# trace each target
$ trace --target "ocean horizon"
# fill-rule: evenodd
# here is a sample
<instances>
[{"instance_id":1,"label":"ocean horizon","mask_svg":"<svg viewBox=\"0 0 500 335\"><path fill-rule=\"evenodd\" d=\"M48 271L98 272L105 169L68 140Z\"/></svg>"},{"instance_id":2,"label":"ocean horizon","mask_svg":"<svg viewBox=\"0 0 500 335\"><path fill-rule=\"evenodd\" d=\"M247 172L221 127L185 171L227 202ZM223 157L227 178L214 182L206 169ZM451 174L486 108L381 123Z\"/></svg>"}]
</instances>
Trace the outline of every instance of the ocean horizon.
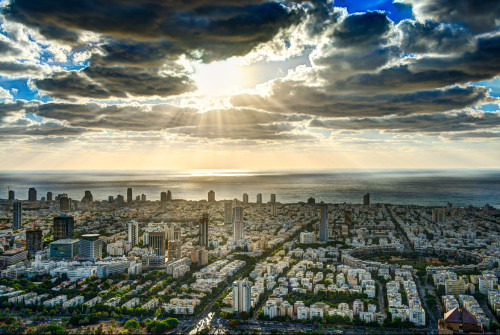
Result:
<instances>
[{"instance_id":1,"label":"ocean horizon","mask_svg":"<svg viewBox=\"0 0 500 335\"><path fill-rule=\"evenodd\" d=\"M448 201L457 206L483 206L487 204L500 209L500 169L352 169L330 170L236 170L200 169L176 171L160 170L88 170L0 171L0 199L6 199L9 188L15 191L16 199L27 200L28 188L36 187L39 199L49 191L55 196L60 193L67 193L69 197L79 200L83 197L85 190L91 190L95 200L107 200L108 196L126 195L127 187L133 187L133 196L145 194L148 200L159 200L160 192L170 190L174 199L197 200L206 199L208 191L215 190L217 200L242 198L243 193L247 193L251 202L255 202L257 193L262 193L264 202L269 201L270 194L276 194L278 201L283 203L306 202L309 197L314 197L317 202L323 201L327 203L362 203L362 198L365 193L370 193L372 203L410 204L428 206L444 206Z\"/></svg>"}]
</instances>

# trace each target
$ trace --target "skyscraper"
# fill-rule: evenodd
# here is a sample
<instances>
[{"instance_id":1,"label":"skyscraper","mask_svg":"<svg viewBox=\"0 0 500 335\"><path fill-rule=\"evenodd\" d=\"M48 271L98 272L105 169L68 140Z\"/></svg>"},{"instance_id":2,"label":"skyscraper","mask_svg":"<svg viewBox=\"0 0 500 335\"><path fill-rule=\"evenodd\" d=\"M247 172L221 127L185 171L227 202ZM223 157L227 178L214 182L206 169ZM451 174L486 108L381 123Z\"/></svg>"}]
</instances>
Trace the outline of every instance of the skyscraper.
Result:
<instances>
[{"instance_id":1,"label":"skyscraper","mask_svg":"<svg viewBox=\"0 0 500 335\"><path fill-rule=\"evenodd\" d=\"M138 227L139 225L136 221L132 220L129 222L128 223L128 242L131 243L131 247L133 247L137 245L139 236L139 231Z\"/></svg>"},{"instance_id":2,"label":"skyscraper","mask_svg":"<svg viewBox=\"0 0 500 335\"><path fill-rule=\"evenodd\" d=\"M80 256L89 260L96 260L102 258L103 241L99 238L99 234L85 234L81 236L80 243Z\"/></svg>"},{"instance_id":3,"label":"skyscraper","mask_svg":"<svg viewBox=\"0 0 500 335\"><path fill-rule=\"evenodd\" d=\"M275 203L271 203L270 206L270 212L271 216L277 216L277 204Z\"/></svg>"},{"instance_id":4,"label":"skyscraper","mask_svg":"<svg viewBox=\"0 0 500 335\"><path fill-rule=\"evenodd\" d=\"M167 201L172 201L172 194L170 190L168 190L167 193Z\"/></svg>"},{"instance_id":5,"label":"skyscraper","mask_svg":"<svg viewBox=\"0 0 500 335\"><path fill-rule=\"evenodd\" d=\"M31 201L37 201L37 192L35 188L29 188L28 195L28 200Z\"/></svg>"},{"instance_id":6,"label":"skyscraper","mask_svg":"<svg viewBox=\"0 0 500 335\"><path fill-rule=\"evenodd\" d=\"M238 207L233 208L233 238L235 241L239 240L243 238L243 207L238 206Z\"/></svg>"},{"instance_id":7,"label":"skyscraper","mask_svg":"<svg viewBox=\"0 0 500 335\"><path fill-rule=\"evenodd\" d=\"M93 203L93 196L90 190L86 190L84 196L81 201L83 203L89 204Z\"/></svg>"},{"instance_id":8,"label":"skyscraper","mask_svg":"<svg viewBox=\"0 0 500 335\"><path fill-rule=\"evenodd\" d=\"M309 199L308 197L307 203L310 204L315 204L315 198L311 197Z\"/></svg>"},{"instance_id":9,"label":"skyscraper","mask_svg":"<svg viewBox=\"0 0 500 335\"><path fill-rule=\"evenodd\" d=\"M132 188L129 187L127 190L127 202L130 203L134 200L133 199Z\"/></svg>"},{"instance_id":10,"label":"skyscraper","mask_svg":"<svg viewBox=\"0 0 500 335\"><path fill-rule=\"evenodd\" d=\"M249 313L251 306L251 283L245 279L240 281L235 281L232 286L233 290L233 312L238 314L244 312Z\"/></svg>"},{"instance_id":11,"label":"skyscraper","mask_svg":"<svg viewBox=\"0 0 500 335\"><path fill-rule=\"evenodd\" d=\"M181 250L182 242L179 240L173 240L168 242L168 259L169 261L182 258L181 257Z\"/></svg>"},{"instance_id":12,"label":"skyscraper","mask_svg":"<svg viewBox=\"0 0 500 335\"><path fill-rule=\"evenodd\" d=\"M13 203L13 229L21 229L22 227L22 204L20 201L16 201L14 202Z\"/></svg>"},{"instance_id":13,"label":"skyscraper","mask_svg":"<svg viewBox=\"0 0 500 335\"><path fill-rule=\"evenodd\" d=\"M59 198L60 208L61 211L69 211L70 209L70 200L67 195L64 195Z\"/></svg>"},{"instance_id":14,"label":"skyscraper","mask_svg":"<svg viewBox=\"0 0 500 335\"><path fill-rule=\"evenodd\" d=\"M38 229L34 228L36 229L26 231L26 250L28 250L28 255L32 256L38 251L42 250L43 246L42 242L43 234L41 229Z\"/></svg>"},{"instance_id":15,"label":"skyscraper","mask_svg":"<svg viewBox=\"0 0 500 335\"><path fill-rule=\"evenodd\" d=\"M363 203L365 206L369 206L370 204L370 193L366 193L363 197Z\"/></svg>"},{"instance_id":16,"label":"skyscraper","mask_svg":"<svg viewBox=\"0 0 500 335\"><path fill-rule=\"evenodd\" d=\"M225 201L224 204L224 223L227 224L231 224L232 222L232 202L230 201Z\"/></svg>"},{"instance_id":17,"label":"skyscraper","mask_svg":"<svg viewBox=\"0 0 500 335\"><path fill-rule=\"evenodd\" d=\"M204 247L208 246L208 240L209 232L208 234L209 228L209 214L207 213L203 213L203 217L200 219L199 232L199 246L204 246Z\"/></svg>"},{"instance_id":18,"label":"skyscraper","mask_svg":"<svg viewBox=\"0 0 500 335\"><path fill-rule=\"evenodd\" d=\"M166 256L165 255L166 245L166 233L163 229L162 231L155 231L149 232L149 241L150 251L156 255L162 257Z\"/></svg>"},{"instance_id":19,"label":"skyscraper","mask_svg":"<svg viewBox=\"0 0 500 335\"><path fill-rule=\"evenodd\" d=\"M319 241L326 242L328 242L328 237L327 220L328 208L326 204L322 204L320 205L321 211L320 226L319 237Z\"/></svg>"},{"instance_id":20,"label":"skyscraper","mask_svg":"<svg viewBox=\"0 0 500 335\"><path fill-rule=\"evenodd\" d=\"M215 192L212 190L211 189L208 193L208 202L215 202Z\"/></svg>"},{"instance_id":21,"label":"skyscraper","mask_svg":"<svg viewBox=\"0 0 500 335\"><path fill-rule=\"evenodd\" d=\"M51 202L53 201L53 196L52 192L47 192L47 194L46 201Z\"/></svg>"},{"instance_id":22,"label":"skyscraper","mask_svg":"<svg viewBox=\"0 0 500 335\"><path fill-rule=\"evenodd\" d=\"M8 200L10 201L14 201L15 199L15 194L14 190L9 190L8 195Z\"/></svg>"},{"instance_id":23,"label":"skyscraper","mask_svg":"<svg viewBox=\"0 0 500 335\"><path fill-rule=\"evenodd\" d=\"M117 208L123 208L124 206L124 196L122 195L117 195Z\"/></svg>"},{"instance_id":24,"label":"skyscraper","mask_svg":"<svg viewBox=\"0 0 500 335\"><path fill-rule=\"evenodd\" d=\"M257 195L256 200L257 204L262 204L262 194L260 193L258 194Z\"/></svg>"},{"instance_id":25,"label":"skyscraper","mask_svg":"<svg viewBox=\"0 0 500 335\"><path fill-rule=\"evenodd\" d=\"M270 202L272 203L276 203L276 196L275 194L271 194L270 197Z\"/></svg>"},{"instance_id":26,"label":"skyscraper","mask_svg":"<svg viewBox=\"0 0 500 335\"><path fill-rule=\"evenodd\" d=\"M74 218L70 216L60 216L58 217L54 217L53 222L53 229L54 241L61 239L74 239Z\"/></svg>"},{"instance_id":27,"label":"skyscraper","mask_svg":"<svg viewBox=\"0 0 500 335\"><path fill-rule=\"evenodd\" d=\"M146 195L144 194L141 195L141 200L142 202L146 202Z\"/></svg>"},{"instance_id":28,"label":"skyscraper","mask_svg":"<svg viewBox=\"0 0 500 335\"><path fill-rule=\"evenodd\" d=\"M160 195L160 201L161 203L165 203L167 200L167 193L165 192L161 192Z\"/></svg>"},{"instance_id":29,"label":"skyscraper","mask_svg":"<svg viewBox=\"0 0 500 335\"><path fill-rule=\"evenodd\" d=\"M345 210L344 213L344 222L345 224L350 226L352 223L352 215L351 211Z\"/></svg>"},{"instance_id":30,"label":"skyscraper","mask_svg":"<svg viewBox=\"0 0 500 335\"><path fill-rule=\"evenodd\" d=\"M243 202L244 204L248 204L249 202L249 197L247 193L244 193L243 196Z\"/></svg>"}]
</instances>

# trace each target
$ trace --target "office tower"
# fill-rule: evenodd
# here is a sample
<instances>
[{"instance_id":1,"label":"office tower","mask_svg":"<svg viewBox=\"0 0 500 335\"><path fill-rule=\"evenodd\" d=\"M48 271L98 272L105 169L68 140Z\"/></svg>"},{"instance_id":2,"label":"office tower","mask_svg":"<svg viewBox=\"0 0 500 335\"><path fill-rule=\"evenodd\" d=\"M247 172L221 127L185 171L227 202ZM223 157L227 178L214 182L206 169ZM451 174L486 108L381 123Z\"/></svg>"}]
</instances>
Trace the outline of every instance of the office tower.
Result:
<instances>
[{"instance_id":1,"label":"office tower","mask_svg":"<svg viewBox=\"0 0 500 335\"><path fill-rule=\"evenodd\" d=\"M13 229L21 229L22 227L22 203L18 201L14 201L16 202L13 202Z\"/></svg>"},{"instance_id":2,"label":"office tower","mask_svg":"<svg viewBox=\"0 0 500 335\"><path fill-rule=\"evenodd\" d=\"M264 250L268 249L268 238L265 236L261 236L260 241L259 239L258 245L259 249Z\"/></svg>"},{"instance_id":3,"label":"office tower","mask_svg":"<svg viewBox=\"0 0 500 335\"><path fill-rule=\"evenodd\" d=\"M247 193L244 193L243 196L243 202L244 204L248 204L249 202L249 197Z\"/></svg>"},{"instance_id":4,"label":"office tower","mask_svg":"<svg viewBox=\"0 0 500 335\"><path fill-rule=\"evenodd\" d=\"M224 204L224 223L227 224L231 224L232 222L232 202L230 201L225 201Z\"/></svg>"},{"instance_id":5,"label":"office tower","mask_svg":"<svg viewBox=\"0 0 500 335\"><path fill-rule=\"evenodd\" d=\"M447 203L447 208L446 206L447 210L447 211L451 211L452 207L452 203L448 202Z\"/></svg>"},{"instance_id":6,"label":"office tower","mask_svg":"<svg viewBox=\"0 0 500 335\"><path fill-rule=\"evenodd\" d=\"M262 195L260 192L258 195L257 193L256 201L258 204L262 204Z\"/></svg>"},{"instance_id":7,"label":"office tower","mask_svg":"<svg viewBox=\"0 0 500 335\"><path fill-rule=\"evenodd\" d=\"M243 207L235 207L233 210L233 238L235 241L239 240L243 238Z\"/></svg>"},{"instance_id":8,"label":"office tower","mask_svg":"<svg viewBox=\"0 0 500 335\"><path fill-rule=\"evenodd\" d=\"M436 208L432 209L432 222L436 223L445 222L446 220L446 209L442 208Z\"/></svg>"},{"instance_id":9,"label":"office tower","mask_svg":"<svg viewBox=\"0 0 500 335\"><path fill-rule=\"evenodd\" d=\"M50 243L50 252L49 254L51 259L72 259L80 254L80 241L77 239L64 239Z\"/></svg>"},{"instance_id":10,"label":"office tower","mask_svg":"<svg viewBox=\"0 0 500 335\"><path fill-rule=\"evenodd\" d=\"M129 222L128 223L128 241L131 245L132 248L138 244L139 232L139 225L136 221L132 220Z\"/></svg>"},{"instance_id":11,"label":"office tower","mask_svg":"<svg viewBox=\"0 0 500 335\"><path fill-rule=\"evenodd\" d=\"M182 242L179 240L173 240L168 242L168 259L169 261L182 258L181 257L181 250Z\"/></svg>"},{"instance_id":12,"label":"office tower","mask_svg":"<svg viewBox=\"0 0 500 335\"><path fill-rule=\"evenodd\" d=\"M203 213L203 216L201 220L200 218L199 233L199 246L204 246L204 247L208 246L208 229L209 229L208 225L209 221L209 217L208 213Z\"/></svg>"},{"instance_id":13,"label":"office tower","mask_svg":"<svg viewBox=\"0 0 500 335\"><path fill-rule=\"evenodd\" d=\"M26 250L28 250L28 254L31 256L35 256L34 255L37 251L41 251L43 248L43 242L42 244L43 234L41 229L34 228L36 229L26 231Z\"/></svg>"},{"instance_id":14,"label":"office tower","mask_svg":"<svg viewBox=\"0 0 500 335\"><path fill-rule=\"evenodd\" d=\"M137 195L135 200L138 202L140 202L141 198L140 195Z\"/></svg>"},{"instance_id":15,"label":"office tower","mask_svg":"<svg viewBox=\"0 0 500 335\"><path fill-rule=\"evenodd\" d=\"M275 203L271 203L270 206L270 215L273 216L277 216L277 204Z\"/></svg>"},{"instance_id":16,"label":"office tower","mask_svg":"<svg viewBox=\"0 0 500 335\"><path fill-rule=\"evenodd\" d=\"M114 197L112 196L108 196L108 203L111 204L114 202Z\"/></svg>"},{"instance_id":17,"label":"office tower","mask_svg":"<svg viewBox=\"0 0 500 335\"><path fill-rule=\"evenodd\" d=\"M166 232L164 231L151 231L153 232L149 232L149 239L148 243L150 248L150 251L155 255L164 257L165 256L166 242Z\"/></svg>"},{"instance_id":18,"label":"office tower","mask_svg":"<svg viewBox=\"0 0 500 335\"><path fill-rule=\"evenodd\" d=\"M161 203L165 203L167 200L167 193L165 192L161 192L160 195L160 201Z\"/></svg>"},{"instance_id":19,"label":"office tower","mask_svg":"<svg viewBox=\"0 0 500 335\"><path fill-rule=\"evenodd\" d=\"M215 192L212 190L211 189L208 193L208 202L215 202Z\"/></svg>"},{"instance_id":20,"label":"office tower","mask_svg":"<svg viewBox=\"0 0 500 335\"><path fill-rule=\"evenodd\" d=\"M52 192L47 192L47 194L46 201L51 202L53 201L53 196Z\"/></svg>"},{"instance_id":21,"label":"office tower","mask_svg":"<svg viewBox=\"0 0 500 335\"><path fill-rule=\"evenodd\" d=\"M28 200L31 201L37 201L37 192L35 188L29 188L28 195Z\"/></svg>"},{"instance_id":22,"label":"office tower","mask_svg":"<svg viewBox=\"0 0 500 335\"><path fill-rule=\"evenodd\" d=\"M369 206L370 204L370 195L371 194L367 193L363 196L363 203L365 206Z\"/></svg>"},{"instance_id":23,"label":"office tower","mask_svg":"<svg viewBox=\"0 0 500 335\"><path fill-rule=\"evenodd\" d=\"M270 197L270 202L272 203L276 203L276 196L275 194L271 194Z\"/></svg>"},{"instance_id":24,"label":"office tower","mask_svg":"<svg viewBox=\"0 0 500 335\"><path fill-rule=\"evenodd\" d=\"M327 219L327 208L328 208L326 204L322 204L320 205L321 211L320 226L319 237L319 241L326 242L328 242L328 238Z\"/></svg>"},{"instance_id":25,"label":"office tower","mask_svg":"<svg viewBox=\"0 0 500 335\"><path fill-rule=\"evenodd\" d=\"M144 194L141 195L141 200L142 202L146 202L146 195Z\"/></svg>"},{"instance_id":26,"label":"office tower","mask_svg":"<svg viewBox=\"0 0 500 335\"><path fill-rule=\"evenodd\" d=\"M58 217L54 217L53 222L53 231L54 241L62 239L74 239L74 218L70 216L60 216Z\"/></svg>"},{"instance_id":27,"label":"office tower","mask_svg":"<svg viewBox=\"0 0 500 335\"><path fill-rule=\"evenodd\" d=\"M127 190L127 202L130 203L134 200L133 199L132 188L129 187Z\"/></svg>"},{"instance_id":28,"label":"office tower","mask_svg":"<svg viewBox=\"0 0 500 335\"><path fill-rule=\"evenodd\" d=\"M117 195L117 207L119 208L123 208L124 206L124 196L122 195Z\"/></svg>"},{"instance_id":29,"label":"office tower","mask_svg":"<svg viewBox=\"0 0 500 335\"><path fill-rule=\"evenodd\" d=\"M181 237L181 231L179 226L177 225L175 225L174 228L174 235L173 239L176 240L182 240Z\"/></svg>"},{"instance_id":30,"label":"office tower","mask_svg":"<svg viewBox=\"0 0 500 335\"><path fill-rule=\"evenodd\" d=\"M90 190L86 190L85 193L84 197L82 198L81 202L84 203L90 204L93 203L93 196Z\"/></svg>"},{"instance_id":31,"label":"office tower","mask_svg":"<svg viewBox=\"0 0 500 335\"><path fill-rule=\"evenodd\" d=\"M167 201L172 201L172 194L170 190L168 190L167 193Z\"/></svg>"},{"instance_id":32,"label":"office tower","mask_svg":"<svg viewBox=\"0 0 500 335\"><path fill-rule=\"evenodd\" d=\"M307 203L310 204L315 204L315 198L311 197L309 199L308 197Z\"/></svg>"},{"instance_id":33,"label":"office tower","mask_svg":"<svg viewBox=\"0 0 500 335\"><path fill-rule=\"evenodd\" d=\"M60 208L61 211L69 211L70 209L70 200L66 195L65 197L64 195L59 198Z\"/></svg>"},{"instance_id":34,"label":"office tower","mask_svg":"<svg viewBox=\"0 0 500 335\"><path fill-rule=\"evenodd\" d=\"M344 213L344 223L349 226L352 224L352 215L351 211L345 210Z\"/></svg>"},{"instance_id":35,"label":"office tower","mask_svg":"<svg viewBox=\"0 0 500 335\"><path fill-rule=\"evenodd\" d=\"M80 256L86 259L95 261L96 260L102 258L103 241L99 238L99 234L85 234L81 236L80 245Z\"/></svg>"},{"instance_id":36,"label":"office tower","mask_svg":"<svg viewBox=\"0 0 500 335\"><path fill-rule=\"evenodd\" d=\"M235 281L232 286L233 288L233 313L240 313L244 312L249 313L251 306L251 283L246 280L241 280L239 281Z\"/></svg>"},{"instance_id":37,"label":"office tower","mask_svg":"<svg viewBox=\"0 0 500 335\"><path fill-rule=\"evenodd\" d=\"M208 250L201 248L200 250L199 248L198 266L204 266L208 264Z\"/></svg>"},{"instance_id":38,"label":"office tower","mask_svg":"<svg viewBox=\"0 0 500 335\"><path fill-rule=\"evenodd\" d=\"M14 201L15 199L15 192L13 190L9 190L8 195L8 200L10 201Z\"/></svg>"}]
</instances>

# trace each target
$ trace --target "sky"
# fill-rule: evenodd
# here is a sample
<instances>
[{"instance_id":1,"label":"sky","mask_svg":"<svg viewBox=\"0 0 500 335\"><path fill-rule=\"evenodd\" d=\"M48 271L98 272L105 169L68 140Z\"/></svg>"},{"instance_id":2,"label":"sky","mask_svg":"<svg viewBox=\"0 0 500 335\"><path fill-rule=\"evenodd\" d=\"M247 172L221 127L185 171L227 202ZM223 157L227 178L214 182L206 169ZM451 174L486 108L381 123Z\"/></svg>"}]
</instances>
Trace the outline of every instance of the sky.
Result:
<instances>
[{"instance_id":1,"label":"sky","mask_svg":"<svg viewBox=\"0 0 500 335\"><path fill-rule=\"evenodd\" d=\"M77 1L33 0L0 0L0 170L171 169L257 169L500 168L500 1L494 0L300 1L230 0L81 0Z\"/></svg>"}]
</instances>

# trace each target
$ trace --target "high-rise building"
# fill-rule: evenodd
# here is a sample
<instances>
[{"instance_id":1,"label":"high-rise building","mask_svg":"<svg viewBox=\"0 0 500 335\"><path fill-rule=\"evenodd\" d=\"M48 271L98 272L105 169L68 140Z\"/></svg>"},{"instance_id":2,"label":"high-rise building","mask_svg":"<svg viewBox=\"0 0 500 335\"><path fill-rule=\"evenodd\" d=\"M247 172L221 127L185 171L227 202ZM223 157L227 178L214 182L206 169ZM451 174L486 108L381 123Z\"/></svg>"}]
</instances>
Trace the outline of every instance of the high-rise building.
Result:
<instances>
[{"instance_id":1,"label":"high-rise building","mask_svg":"<svg viewBox=\"0 0 500 335\"><path fill-rule=\"evenodd\" d=\"M347 210L345 210L344 213L344 222L345 224L350 226L352 223L352 215L351 211Z\"/></svg>"},{"instance_id":2,"label":"high-rise building","mask_svg":"<svg viewBox=\"0 0 500 335\"><path fill-rule=\"evenodd\" d=\"M80 245L80 256L86 259L91 260L96 260L102 258L103 241L99 238L99 234L85 234L81 236Z\"/></svg>"},{"instance_id":3,"label":"high-rise building","mask_svg":"<svg viewBox=\"0 0 500 335\"><path fill-rule=\"evenodd\" d=\"M50 192L47 192L47 194L46 201L48 202L52 202L53 200L53 196L52 192L48 191Z\"/></svg>"},{"instance_id":4,"label":"high-rise building","mask_svg":"<svg viewBox=\"0 0 500 335\"><path fill-rule=\"evenodd\" d=\"M208 202L215 202L215 192L212 190L211 189L208 193Z\"/></svg>"},{"instance_id":5,"label":"high-rise building","mask_svg":"<svg viewBox=\"0 0 500 335\"><path fill-rule=\"evenodd\" d=\"M366 193L363 197L363 203L365 206L369 206L370 204L370 193Z\"/></svg>"},{"instance_id":6,"label":"high-rise building","mask_svg":"<svg viewBox=\"0 0 500 335\"><path fill-rule=\"evenodd\" d=\"M133 196L132 189L130 186L127 190L127 202L130 203L133 201Z\"/></svg>"},{"instance_id":7,"label":"high-rise building","mask_svg":"<svg viewBox=\"0 0 500 335\"><path fill-rule=\"evenodd\" d=\"M69 211L70 209L70 200L67 195L64 195L59 198L60 210L63 211Z\"/></svg>"},{"instance_id":8,"label":"high-rise building","mask_svg":"<svg viewBox=\"0 0 500 335\"><path fill-rule=\"evenodd\" d=\"M232 202L230 201L225 201L224 204L224 223L227 224L231 224L232 222Z\"/></svg>"},{"instance_id":9,"label":"high-rise building","mask_svg":"<svg viewBox=\"0 0 500 335\"><path fill-rule=\"evenodd\" d=\"M108 203L111 204L114 202L114 197L110 195L109 197L108 195Z\"/></svg>"},{"instance_id":10,"label":"high-rise building","mask_svg":"<svg viewBox=\"0 0 500 335\"><path fill-rule=\"evenodd\" d=\"M149 232L149 241L148 243L150 247L150 251L154 254L158 256L165 256L166 244L166 232L163 230L159 231L155 231Z\"/></svg>"},{"instance_id":11,"label":"high-rise building","mask_svg":"<svg viewBox=\"0 0 500 335\"><path fill-rule=\"evenodd\" d=\"M13 203L13 229L21 229L22 227L22 204L20 201L16 201L14 202Z\"/></svg>"},{"instance_id":12,"label":"high-rise building","mask_svg":"<svg viewBox=\"0 0 500 335\"><path fill-rule=\"evenodd\" d=\"M446 221L446 209L444 208L433 208L432 211L432 222L437 223Z\"/></svg>"},{"instance_id":13,"label":"high-rise building","mask_svg":"<svg viewBox=\"0 0 500 335\"><path fill-rule=\"evenodd\" d=\"M28 195L28 200L31 201L37 201L37 192L35 188L29 188Z\"/></svg>"},{"instance_id":14,"label":"high-rise building","mask_svg":"<svg viewBox=\"0 0 500 335\"><path fill-rule=\"evenodd\" d=\"M62 239L74 239L74 219L72 216L68 216L62 215L64 216L54 217L53 222L53 231L54 241Z\"/></svg>"},{"instance_id":15,"label":"high-rise building","mask_svg":"<svg viewBox=\"0 0 500 335\"><path fill-rule=\"evenodd\" d=\"M243 238L243 207L238 206L238 207L233 208L233 238L235 241L239 240Z\"/></svg>"},{"instance_id":16,"label":"high-rise building","mask_svg":"<svg viewBox=\"0 0 500 335\"><path fill-rule=\"evenodd\" d=\"M81 202L84 203L90 204L93 203L93 196L90 190L86 190L85 193L84 197L82 198Z\"/></svg>"},{"instance_id":17,"label":"high-rise building","mask_svg":"<svg viewBox=\"0 0 500 335\"><path fill-rule=\"evenodd\" d=\"M272 203L276 203L276 194L271 194L270 197L270 202Z\"/></svg>"},{"instance_id":18,"label":"high-rise building","mask_svg":"<svg viewBox=\"0 0 500 335\"><path fill-rule=\"evenodd\" d=\"M50 258L55 259L72 259L80 254L80 241L77 239L63 239L50 243Z\"/></svg>"},{"instance_id":19,"label":"high-rise building","mask_svg":"<svg viewBox=\"0 0 500 335\"><path fill-rule=\"evenodd\" d=\"M239 281L235 281L232 286L233 290L233 312L238 314L244 312L249 313L251 308L251 283L246 280L241 280Z\"/></svg>"},{"instance_id":20,"label":"high-rise building","mask_svg":"<svg viewBox=\"0 0 500 335\"><path fill-rule=\"evenodd\" d=\"M249 202L249 197L247 193L244 193L243 196L243 204L248 204Z\"/></svg>"},{"instance_id":21,"label":"high-rise building","mask_svg":"<svg viewBox=\"0 0 500 335\"><path fill-rule=\"evenodd\" d=\"M139 234L139 225L136 221L132 220L129 222L128 223L128 241L131 245L132 248L138 244Z\"/></svg>"},{"instance_id":22,"label":"high-rise building","mask_svg":"<svg viewBox=\"0 0 500 335\"><path fill-rule=\"evenodd\" d=\"M203 246L204 247L208 246L209 226L209 214L207 213L203 213L203 217L200 219L199 230L199 246Z\"/></svg>"},{"instance_id":23,"label":"high-rise building","mask_svg":"<svg viewBox=\"0 0 500 335\"><path fill-rule=\"evenodd\" d=\"M124 206L124 196L122 195L117 195L117 208L123 208Z\"/></svg>"},{"instance_id":24,"label":"high-rise building","mask_svg":"<svg viewBox=\"0 0 500 335\"><path fill-rule=\"evenodd\" d=\"M9 190L8 195L8 200L10 201L14 201L15 199L15 191L13 190Z\"/></svg>"},{"instance_id":25,"label":"high-rise building","mask_svg":"<svg viewBox=\"0 0 500 335\"><path fill-rule=\"evenodd\" d=\"M262 204L262 194L260 193L258 194L257 195L256 200L257 204Z\"/></svg>"},{"instance_id":26,"label":"high-rise building","mask_svg":"<svg viewBox=\"0 0 500 335\"><path fill-rule=\"evenodd\" d=\"M307 203L310 204L315 204L315 198L311 197L309 199L308 197Z\"/></svg>"},{"instance_id":27,"label":"high-rise building","mask_svg":"<svg viewBox=\"0 0 500 335\"><path fill-rule=\"evenodd\" d=\"M135 200L136 202L140 202L141 200L141 196L139 195L137 195Z\"/></svg>"},{"instance_id":28,"label":"high-rise building","mask_svg":"<svg viewBox=\"0 0 500 335\"><path fill-rule=\"evenodd\" d=\"M30 256L34 256L37 251L41 251L43 248L43 241L42 243L43 235L42 230L40 229L35 228L35 229L26 231L26 251L27 249Z\"/></svg>"},{"instance_id":29,"label":"high-rise building","mask_svg":"<svg viewBox=\"0 0 500 335\"><path fill-rule=\"evenodd\" d=\"M328 242L328 235L327 222L328 208L326 204L322 204L320 205L321 211L320 224L319 237L319 241L326 242Z\"/></svg>"},{"instance_id":30,"label":"high-rise building","mask_svg":"<svg viewBox=\"0 0 500 335\"><path fill-rule=\"evenodd\" d=\"M270 215L273 216L277 216L277 205L274 201L274 203L270 203Z\"/></svg>"},{"instance_id":31,"label":"high-rise building","mask_svg":"<svg viewBox=\"0 0 500 335\"><path fill-rule=\"evenodd\" d=\"M142 202L146 202L146 195L144 194L141 195L141 200Z\"/></svg>"},{"instance_id":32,"label":"high-rise building","mask_svg":"<svg viewBox=\"0 0 500 335\"><path fill-rule=\"evenodd\" d=\"M160 195L160 201L161 203L165 203L167 200L167 193L165 192L161 192Z\"/></svg>"},{"instance_id":33,"label":"high-rise building","mask_svg":"<svg viewBox=\"0 0 500 335\"><path fill-rule=\"evenodd\" d=\"M167 201L172 201L172 194L170 190L168 190L167 193Z\"/></svg>"},{"instance_id":34,"label":"high-rise building","mask_svg":"<svg viewBox=\"0 0 500 335\"><path fill-rule=\"evenodd\" d=\"M181 250L182 242L179 240L173 240L168 242L168 259L169 261L179 259L181 258Z\"/></svg>"}]
</instances>

